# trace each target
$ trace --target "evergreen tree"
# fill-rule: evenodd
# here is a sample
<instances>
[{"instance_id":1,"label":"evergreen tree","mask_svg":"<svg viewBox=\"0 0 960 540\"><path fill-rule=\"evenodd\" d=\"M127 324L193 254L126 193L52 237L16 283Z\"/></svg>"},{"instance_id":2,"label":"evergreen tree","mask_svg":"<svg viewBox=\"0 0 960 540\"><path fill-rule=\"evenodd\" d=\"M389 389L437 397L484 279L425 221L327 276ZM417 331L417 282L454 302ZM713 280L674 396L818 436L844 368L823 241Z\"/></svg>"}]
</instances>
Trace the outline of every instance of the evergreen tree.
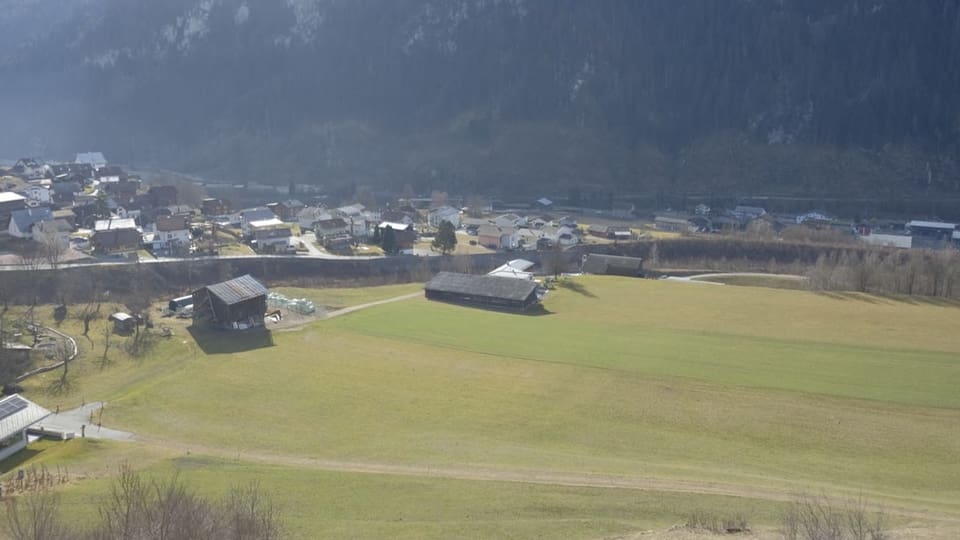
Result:
<instances>
[{"instance_id":1,"label":"evergreen tree","mask_svg":"<svg viewBox=\"0 0 960 540\"><path fill-rule=\"evenodd\" d=\"M386 226L381 234L381 247L386 254L394 254L398 251L396 238L394 230L390 226Z\"/></svg>"},{"instance_id":2,"label":"evergreen tree","mask_svg":"<svg viewBox=\"0 0 960 540\"><path fill-rule=\"evenodd\" d=\"M446 255L455 250L457 243L455 228L451 222L444 219L440 224L439 229L432 243L432 248L439 250L442 254Z\"/></svg>"},{"instance_id":3,"label":"evergreen tree","mask_svg":"<svg viewBox=\"0 0 960 540\"><path fill-rule=\"evenodd\" d=\"M372 240L373 244L378 245L382 244L381 243L381 234L380 227L376 226L373 231Z\"/></svg>"}]
</instances>

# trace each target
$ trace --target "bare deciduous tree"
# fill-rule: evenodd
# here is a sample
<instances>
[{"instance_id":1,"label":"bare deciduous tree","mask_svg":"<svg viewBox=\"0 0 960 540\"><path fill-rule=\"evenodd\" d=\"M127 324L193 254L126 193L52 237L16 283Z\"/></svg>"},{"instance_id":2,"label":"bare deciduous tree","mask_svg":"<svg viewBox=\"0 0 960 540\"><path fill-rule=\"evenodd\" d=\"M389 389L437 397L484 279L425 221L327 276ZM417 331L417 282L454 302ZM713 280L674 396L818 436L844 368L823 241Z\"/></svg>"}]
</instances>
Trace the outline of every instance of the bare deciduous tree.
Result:
<instances>
[{"instance_id":1,"label":"bare deciduous tree","mask_svg":"<svg viewBox=\"0 0 960 540\"><path fill-rule=\"evenodd\" d=\"M6 530L12 540L66 540L75 536L69 534L60 517L60 499L56 494L46 491L38 493L30 494L8 499L6 503Z\"/></svg>"}]
</instances>

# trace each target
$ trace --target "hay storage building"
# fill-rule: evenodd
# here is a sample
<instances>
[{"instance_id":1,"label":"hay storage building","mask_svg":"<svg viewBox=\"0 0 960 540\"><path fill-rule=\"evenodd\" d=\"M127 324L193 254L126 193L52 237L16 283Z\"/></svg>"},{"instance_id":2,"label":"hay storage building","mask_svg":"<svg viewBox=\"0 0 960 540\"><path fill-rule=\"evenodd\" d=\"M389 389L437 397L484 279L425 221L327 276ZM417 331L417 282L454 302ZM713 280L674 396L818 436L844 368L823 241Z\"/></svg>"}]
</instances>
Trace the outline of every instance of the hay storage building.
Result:
<instances>
[{"instance_id":1,"label":"hay storage building","mask_svg":"<svg viewBox=\"0 0 960 540\"><path fill-rule=\"evenodd\" d=\"M488 308L521 311L528 310L539 302L537 291L538 286L535 282L505 277L481 276L448 272L441 272L425 285L425 295L427 299Z\"/></svg>"},{"instance_id":2,"label":"hay storage building","mask_svg":"<svg viewBox=\"0 0 960 540\"><path fill-rule=\"evenodd\" d=\"M230 329L244 329L256 326L262 326L264 322L264 315L267 309L267 288L250 275L245 275L228 281L204 287L193 292L194 321Z\"/></svg>"},{"instance_id":3,"label":"hay storage building","mask_svg":"<svg viewBox=\"0 0 960 540\"><path fill-rule=\"evenodd\" d=\"M644 275L643 270L642 259L637 257L632 257L596 254L592 253L585 255L582 266L583 273L601 275L616 275L632 277L641 277Z\"/></svg>"}]
</instances>

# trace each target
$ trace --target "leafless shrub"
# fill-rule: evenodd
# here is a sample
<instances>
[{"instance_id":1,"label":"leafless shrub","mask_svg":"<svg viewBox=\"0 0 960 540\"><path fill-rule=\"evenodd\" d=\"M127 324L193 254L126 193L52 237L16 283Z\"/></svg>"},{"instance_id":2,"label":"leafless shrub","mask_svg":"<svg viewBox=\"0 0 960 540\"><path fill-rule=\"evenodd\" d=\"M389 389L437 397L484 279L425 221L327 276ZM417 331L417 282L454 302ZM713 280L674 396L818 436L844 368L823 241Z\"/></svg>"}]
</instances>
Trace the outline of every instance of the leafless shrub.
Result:
<instances>
[{"instance_id":1,"label":"leafless shrub","mask_svg":"<svg viewBox=\"0 0 960 540\"><path fill-rule=\"evenodd\" d=\"M889 537L885 531L885 513L870 511L864 497L839 505L822 496L816 497L802 494L789 504L782 517L781 523L782 527L781 531L785 540L885 540Z\"/></svg>"},{"instance_id":2,"label":"leafless shrub","mask_svg":"<svg viewBox=\"0 0 960 540\"><path fill-rule=\"evenodd\" d=\"M221 503L210 501L188 490L176 477L166 480L146 480L127 466L123 466L112 487L110 495L99 509L99 519L89 531L71 530L60 517L60 500L47 489L52 484L45 482L41 491L8 499L6 527L12 540L59 540L63 539L112 540L144 540L161 538L167 540L191 540L200 538L212 540L277 540L280 536L280 525L276 509L257 484L233 490Z\"/></svg>"},{"instance_id":3,"label":"leafless shrub","mask_svg":"<svg viewBox=\"0 0 960 540\"><path fill-rule=\"evenodd\" d=\"M748 521L744 515L740 513L736 513L728 516L721 516L701 510L695 510L689 514L685 523L687 529L708 531L717 534L729 534L745 532L750 530Z\"/></svg>"},{"instance_id":4,"label":"leafless shrub","mask_svg":"<svg viewBox=\"0 0 960 540\"><path fill-rule=\"evenodd\" d=\"M60 516L60 500L58 495L47 491L6 499L6 530L11 540L66 540L73 537L67 530Z\"/></svg>"}]
</instances>

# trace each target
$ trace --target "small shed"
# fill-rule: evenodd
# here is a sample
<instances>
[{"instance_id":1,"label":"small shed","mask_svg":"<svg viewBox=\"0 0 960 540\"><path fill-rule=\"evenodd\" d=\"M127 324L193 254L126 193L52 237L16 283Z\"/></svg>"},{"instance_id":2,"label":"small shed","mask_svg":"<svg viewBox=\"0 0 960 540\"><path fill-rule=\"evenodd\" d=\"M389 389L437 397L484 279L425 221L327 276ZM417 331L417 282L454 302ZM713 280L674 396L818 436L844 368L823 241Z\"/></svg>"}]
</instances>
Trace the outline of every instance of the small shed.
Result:
<instances>
[{"instance_id":1,"label":"small shed","mask_svg":"<svg viewBox=\"0 0 960 540\"><path fill-rule=\"evenodd\" d=\"M117 312L110 315L108 319L114 323L114 332L122 334L129 333L135 329L136 319L134 316L124 312Z\"/></svg>"},{"instance_id":2,"label":"small shed","mask_svg":"<svg viewBox=\"0 0 960 540\"><path fill-rule=\"evenodd\" d=\"M27 446L27 429L31 426L51 415L50 411L16 394L0 399L0 462Z\"/></svg>"},{"instance_id":3,"label":"small shed","mask_svg":"<svg viewBox=\"0 0 960 540\"><path fill-rule=\"evenodd\" d=\"M474 306L517 311L525 311L538 304L537 283L530 281L505 277L483 276L446 272L441 272L425 285L425 296L429 299Z\"/></svg>"},{"instance_id":4,"label":"small shed","mask_svg":"<svg viewBox=\"0 0 960 540\"><path fill-rule=\"evenodd\" d=\"M644 275L643 270L643 258L610 255L596 254L592 253L585 255L582 266L582 271L587 274L606 275L616 275L632 277L641 277Z\"/></svg>"},{"instance_id":5,"label":"small shed","mask_svg":"<svg viewBox=\"0 0 960 540\"><path fill-rule=\"evenodd\" d=\"M200 321L224 328L233 329L243 329L264 325L264 315L267 309L267 288L249 274L220 283L204 287L193 292L194 321Z\"/></svg>"}]
</instances>

